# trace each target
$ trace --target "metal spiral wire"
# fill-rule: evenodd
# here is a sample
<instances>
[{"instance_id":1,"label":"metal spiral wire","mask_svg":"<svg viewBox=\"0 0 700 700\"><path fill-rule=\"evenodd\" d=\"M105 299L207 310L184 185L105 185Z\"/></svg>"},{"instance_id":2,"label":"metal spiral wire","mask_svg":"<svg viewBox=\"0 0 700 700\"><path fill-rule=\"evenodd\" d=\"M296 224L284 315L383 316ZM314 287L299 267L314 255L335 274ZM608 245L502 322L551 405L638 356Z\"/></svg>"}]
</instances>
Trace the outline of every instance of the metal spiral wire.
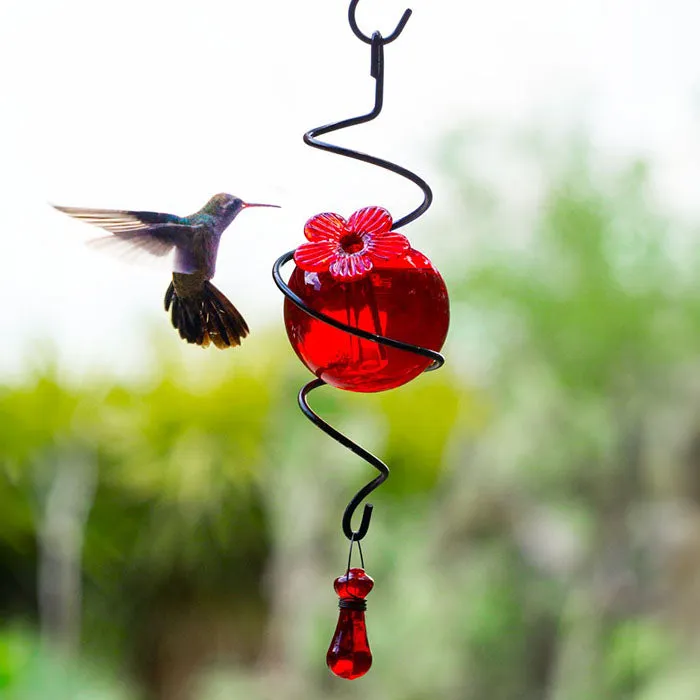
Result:
<instances>
[{"instance_id":1,"label":"metal spiral wire","mask_svg":"<svg viewBox=\"0 0 700 700\"><path fill-rule=\"evenodd\" d=\"M358 38L371 45L371 75L376 81L374 107L369 113L312 129L304 135L304 142L310 146L364 162L393 172L409 180L418 186L423 194L423 201L419 206L393 224L393 231L415 220L427 211L432 202L432 191L424 180L406 168L381 158L318 140L319 136L373 120L381 113L383 102L384 78L384 46L398 38L411 15L412 10L406 10L395 30L385 40L379 32L374 32L371 38L363 34L357 25L355 14L359 0L351 0L348 16L351 28ZM299 392L298 403L305 416L315 425L332 438L377 469L379 475L357 492L346 506L342 521L342 530L351 543L350 556L354 542L359 544L368 532L373 507L370 503L365 504L359 528L354 531L352 525L353 515L362 502L389 477L389 468L384 462L348 438L316 414L308 403L308 394L326 383L319 377L306 384ZM432 363L425 371L436 370L444 364L444 357L438 352L349 326L315 310L289 288L281 277L281 267L293 259L294 249L280 256L274 264L272 273L275 284L288 299L307 314L320 321L350 334L370 341L416 354L431 359Z\"/></svg>"}]
</instances>

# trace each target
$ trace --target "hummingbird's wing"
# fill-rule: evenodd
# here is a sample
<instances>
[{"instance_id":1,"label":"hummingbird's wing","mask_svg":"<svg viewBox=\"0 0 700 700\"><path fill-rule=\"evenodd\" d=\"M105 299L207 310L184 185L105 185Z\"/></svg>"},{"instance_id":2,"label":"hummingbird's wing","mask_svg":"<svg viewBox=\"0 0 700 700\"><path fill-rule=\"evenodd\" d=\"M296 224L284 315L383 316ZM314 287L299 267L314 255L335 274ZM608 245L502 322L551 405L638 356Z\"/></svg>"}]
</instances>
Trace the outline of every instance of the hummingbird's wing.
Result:
<instances>
[{"instance_id":1,"label":"hummingbird's wing","mask_svg":"<svg viewBox=\"0 0 700 700\"><path fill-rule=\"evenodd\" d=\"M183 250L189 248L195 228L180 217L174 215L154 212L66 207L53 205L57 209L77 219L107 230L114 235L89 241L90 245L147 253L160 257L167 255L175 248ZM176 272L190 273L194 271L182 256L177 256Z\"/></svg>"}]
</instances>

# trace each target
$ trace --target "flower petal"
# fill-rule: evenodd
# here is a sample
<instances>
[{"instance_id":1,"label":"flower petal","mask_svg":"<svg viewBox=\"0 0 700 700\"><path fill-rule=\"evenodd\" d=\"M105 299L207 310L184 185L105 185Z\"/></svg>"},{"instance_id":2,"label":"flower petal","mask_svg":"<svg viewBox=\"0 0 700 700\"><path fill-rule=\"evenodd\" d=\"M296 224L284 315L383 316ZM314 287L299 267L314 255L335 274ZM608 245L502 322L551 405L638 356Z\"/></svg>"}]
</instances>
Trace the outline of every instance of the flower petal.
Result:
<instances>
[{"instance_id":1,"label":"flower petal","mask_svg":"<svg viewBox=\"0 0 700 700\"><path fill-rule=\"evenodd\" d=\"M409 250L410 244L408 240L404 235L394 232L390 232L385 234L376 236L371 238L367 246L367 253L382 260L389 260L393 258L401 256Z\"/></svg>"},{"instance_id":2,"label":"flower petal","mask_svg":"<svg viewBox=\"0 0 700 700\"><path fill-rule=\"evenodd\" d=\"M351 232L360 233L368 233L372 235L387 233L391 230L393 223L392 217L386 209L375 206L361 209L352 214L347 223L347 230Z\"/></svg>"},{"instance_id":3,"label":"flower petal","mask_svg":"<svg viewBox=\"0 0 700 700\"><path fill-rule=\"evenodd\" d=\"M374 267L374 263L380 260L388 260L401 256L410 249L410 243L402 234L391 231L393 223L392 218L388 211L380 207L372 206L356 211L347 221L339 215L328 212L316 215L307 221L304 230L305 236L311 242L300 245L294 253L294 259L299 268L308 273L329 271L334 278L342 282L357 280L368 274Z\"/></svg>"},{"instance_id":4,"label":"flower petal","mask_svg":"<svg viewBox=\"0 0 700 700\"><path fill-rule=\"evenodd\" d=\"M352 255L350 261L349 260L351 274L353 275L353 279L363 277L372 270L374 266L370 256L360 253Z\"/></svg>"},{"instance_id":5,"label":"flower petal","mask_svg":"<svg viewBox=\"0 0 700 700\"><path fill-rule=\"evenodd\" d=\"M326 240L302 244L296 250L294 254L295 263L303 270L309 272L320 272L328 270L330 263L337 257L338 245L336 242Z\"/></svg>"},{"instance_id":6,"label":"flower petal","mask_svg":"<svg viewBox=\"0 0 700 700\"><path fill-rule=\"evenodd\" d=\"M369 256L360 254L340 254L336 258L329 267L329 271L334 278L342 282L346 282L360 279L370 272L373 267L373 263Z\"/></svg>"},{"instance_id":7,"label":"flower petal","mask_svg":"<svg viewBox=\"0 0 700 700\"><path fill-rule=\"evenodd\" d=\"M311 241L317 241L330 240L337 241L345 231L347 223L343 217L333 213L322 213L313 217L306 222L304 229L304 233L307 239Z\"/></svg>"}]
</instances>

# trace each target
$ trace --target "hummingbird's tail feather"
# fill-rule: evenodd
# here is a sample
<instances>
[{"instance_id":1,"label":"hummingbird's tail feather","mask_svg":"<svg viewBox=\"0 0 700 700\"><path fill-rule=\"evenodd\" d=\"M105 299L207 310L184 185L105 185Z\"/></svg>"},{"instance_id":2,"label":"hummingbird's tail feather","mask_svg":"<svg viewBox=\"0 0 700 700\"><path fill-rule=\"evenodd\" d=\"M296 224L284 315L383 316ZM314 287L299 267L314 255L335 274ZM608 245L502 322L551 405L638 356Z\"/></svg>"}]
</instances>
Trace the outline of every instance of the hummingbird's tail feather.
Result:
<instances>
[{"instance_id":1,"label":"hummingbird's tail feather","mask_svg":"<svg viewBox=\"0 0 700 700\"><path fill-rule=\"evenodd\" d=\"M171 322L185 341L205 347L212 343L220 349L240 345L241 339L248 335L249 329L241 314L227 298L210 282L205 280L201 296L179 297L172 282L166 292L164 302L166 311L171 311Z\"/></svg>"},{"instance_id":2,"label":"hummingbird's tail feather","mask_svg":"<svg viewBox=\"0 0 700 700\"><path fill-rule=\"evenodd\" d=\"M205 297L205 306L209 312L209 318L214 321L218 333L213 333L210 323L209 332L212 341L219 347L226 347L230 345L239 345L241 340L248 335L249 329L242 315L224 294L208 281L204 281ZM218 344L216 334L224 343Z\"/></svg>"}]
</instances>

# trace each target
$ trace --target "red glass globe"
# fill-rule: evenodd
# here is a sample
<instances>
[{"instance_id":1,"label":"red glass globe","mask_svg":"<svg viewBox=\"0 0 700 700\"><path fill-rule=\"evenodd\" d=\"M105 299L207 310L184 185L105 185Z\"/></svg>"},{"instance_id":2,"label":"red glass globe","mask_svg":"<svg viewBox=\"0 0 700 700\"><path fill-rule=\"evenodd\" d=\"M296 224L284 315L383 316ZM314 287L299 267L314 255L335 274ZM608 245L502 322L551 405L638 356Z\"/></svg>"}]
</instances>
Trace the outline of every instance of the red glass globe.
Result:
<instances>
[{"instance_id":1,"label":"red glass globe","mask_svg":"<svg viewBox=\"0 0 700 700\"><path fill-rule=\"evenodd\" d=\"M389 260L374 259L372 270L358 279L347 280L333 275L329 272L309 272L296 267L289 280L289 287L312 308L350 326L436 351L442 349L449 327L449 306L447 290L442 277L427 257L412 248L402 255ZM289 341L302 362L317 376L333 387L358 392L377 392L401 386L422 373L432 362L429 358L362 339L328 325L311 317L286 298L283 310Z\"/></svg>"}]
</instances>

